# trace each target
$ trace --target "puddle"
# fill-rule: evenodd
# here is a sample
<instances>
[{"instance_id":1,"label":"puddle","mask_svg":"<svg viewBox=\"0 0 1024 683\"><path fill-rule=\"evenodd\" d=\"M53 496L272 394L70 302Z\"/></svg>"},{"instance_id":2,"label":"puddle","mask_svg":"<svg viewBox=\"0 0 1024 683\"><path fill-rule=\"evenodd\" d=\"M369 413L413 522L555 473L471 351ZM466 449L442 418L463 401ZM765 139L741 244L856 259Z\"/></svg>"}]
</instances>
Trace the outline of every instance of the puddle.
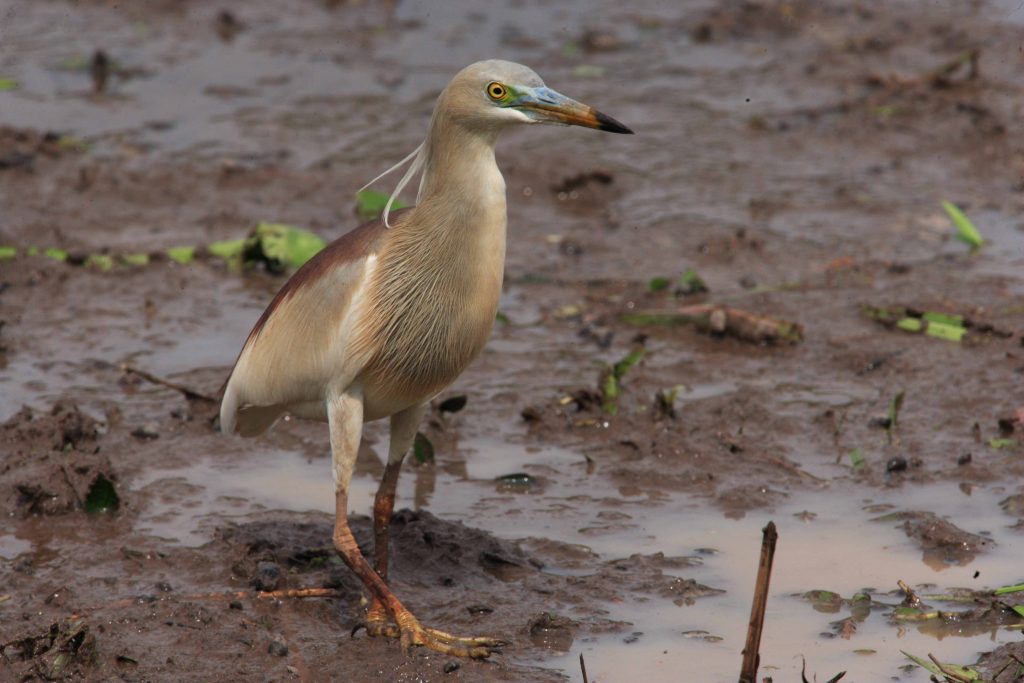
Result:
<instances>
[{"instance_id":1,"label":"puddle","mask_svg":"<svg viewBox=\"0 0 1024 683\"><path fill-rule=\"evenodd\" d=\"M633 624L618 635L580 638L569 651L544 663L578 676L578 654L585 654L590 681L668 680L671 672L686 670L689 680L733 681L739 665L758 557L761 528L773 519L780 532L761 653L763 671L782 680L797 680L802 653L821 678L845 669L852 680L928 680L924 672L902 672L901 649L921 655L932 652L949 661L972 662L977 653L1019 638L1018 631L994 628L974 633L948 629L932 634L935 624L892 626L881 611L872 611L849 641L834 635L829 624L850 615L848 608L825 614L797 595L819 588L848 597L867 590L879 602L895 605L902 598L889 594L901 579L912 585L934 583L939 591L951 587L985 588L1017 581L1024 557L997 502L1007 493L998 487L975 487L969 496L955 483L838 494L833 490L794 492L774 510L749 512L741 519L728 519L703 500L681 495L624 495L589 472L583 455L561 448L527 448L503 441L462 439L455 455L440 455L436 467L405 466L399 488L398 506L424 507L435 515L475 526L507 539L542 537L587 547L606 560L643 552L701 557L701 565L684 571L683 576L727 592L682 607L663 600L634 600L604 605L608 618ZM299 452L261 451L236 462L206 458L186 468L149 472L132 485L164 493L144 512L140 529L191 546L206 542L213 521L261 509L334 511L327 457L311 458ZM887 510L927 510L948 514L969 532L990 534L997 545L965 566L926 564L922 553L894 522L871 521ZM376 447L365 451L353 484L352 509L368 514L378 479L367 471L380 465ZM511 472L527 472L545 485L521 489L504 487L494 479ZM837 479L831 486L856 486ZM565 573L555 565L546 571Z\"/></svg>"},{"instance_id":2,"label":"puddle","mask_svg":"<svg viewBox=\"0 0 1024 683\"><path fill-rule=\"evenodd\" d=\"M0 535L0 559L9 560L13 559L20 555L29 551L32 549L32 543L28 541L9 534Z\"/></svg>"}]
</instances>

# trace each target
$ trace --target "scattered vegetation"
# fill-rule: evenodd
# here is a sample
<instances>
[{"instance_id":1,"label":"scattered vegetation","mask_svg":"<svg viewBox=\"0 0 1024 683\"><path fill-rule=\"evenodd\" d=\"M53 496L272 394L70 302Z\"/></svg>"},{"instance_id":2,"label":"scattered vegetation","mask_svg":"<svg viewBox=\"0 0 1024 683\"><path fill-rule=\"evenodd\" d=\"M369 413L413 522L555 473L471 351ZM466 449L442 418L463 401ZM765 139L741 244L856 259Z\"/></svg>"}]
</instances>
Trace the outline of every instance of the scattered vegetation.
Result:
<instances>
[{"instance_id":1,"label":"scattered vegetation","mask_svg":"<svg viewBox=\"0 0 1024 683\"><path fill-rule=\"evenodd\" d=\"M956 230L955 238L968 245L972 253L976 251L986 243L978 230L970 220L955 204L944 200L941 204L950 218Z\"/></svg>"}]
</instances>

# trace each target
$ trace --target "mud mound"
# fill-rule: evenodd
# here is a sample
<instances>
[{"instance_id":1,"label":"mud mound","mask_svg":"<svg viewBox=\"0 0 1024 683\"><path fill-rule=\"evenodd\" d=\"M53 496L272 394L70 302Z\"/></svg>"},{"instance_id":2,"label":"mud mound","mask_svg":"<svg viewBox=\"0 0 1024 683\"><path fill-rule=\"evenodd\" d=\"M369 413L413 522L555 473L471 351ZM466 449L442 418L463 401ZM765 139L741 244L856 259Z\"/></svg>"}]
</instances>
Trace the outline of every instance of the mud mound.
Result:
<instances>
[{"instance_id":1,"label":"mud mound","mask_svg":"<svg viewBox=\"0 0 1024 683\"><path fill-rule=\"evenodd\" d=\"M391 525L391 566L393 575L412 585L478 588L489 586L496 581L512 581L536 573L540 562L530 557L515 545L459 523L442 520L429 513L404 509L395 513ZM341 564L332 544L332 522L327 516L315 520L305 514L281 512L253 521L222 529L218 536L232 546L242 546L233 568L238 575L249 577L251 584L262 590L273 590L285 586L283 577L293 573L304 574L303 583L317 582L316 572L321 572L320 584L357 595L361 587L357 579ZM372 558L372 521L366 516L353 516L350 524L364 554ZM282 578L275 581L275 566Z\"/></svg>"},{"instance_id":2,"label":"mud mound","mask_svg":"<svg viewBox=\"0 0 1024 683\"><path fill-rule=\"evenodd\" d=\"M108 458L100 452L98 423L71 403L57 402L49 414L41 414L26 407L16 414L0 428L0 448L4 453L0 471L0 488L3 492L4 510L7 514L22 518L32 515L56 515L84 509L94 512L118 507L115 485L117 480Z\"/></svg>"}]
</instances>

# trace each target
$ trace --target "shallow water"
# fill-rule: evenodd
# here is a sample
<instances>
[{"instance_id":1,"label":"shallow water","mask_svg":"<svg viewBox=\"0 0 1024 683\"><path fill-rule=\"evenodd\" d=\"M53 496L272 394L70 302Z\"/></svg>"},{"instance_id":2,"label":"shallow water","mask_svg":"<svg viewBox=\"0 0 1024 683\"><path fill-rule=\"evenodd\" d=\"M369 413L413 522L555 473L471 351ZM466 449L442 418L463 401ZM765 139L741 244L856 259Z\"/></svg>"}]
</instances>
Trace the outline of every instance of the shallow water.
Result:
<instances>
[{"instance_id":1,"label":"shallow water","mask_svg":"<svg viewBox=\"0 0 1024 683\"><path fill-rule=\"evenodd\" d=\"M672 672L686 671L688 680L733 681L740 662L764 524L773 519L780 531L760 658L764 673L785 681L798 678L803 654L820 679L846 669L850 680L928 680L924 671L905 671L901 649L921 656L934 651L947 661L970 662L981 652L1020 638L1019 629L992 628L979 631L924 624L891 625L880 610L872 612L849 640L832 635L829 623L850 615L848 607L824 614L798 595L818 588L847 597L867 591L879 602L895 606L903 597L894 593L898 579L911 585L934 584L936 593L951 587L984 588L1018 582L1024 553L997 502L1008 494L1000 485L965 489L951 482L877 490L837 478L824 490L792 492L775 509L751 511L741 518L728 517L699 497L643 491L627 496L590 470L583 455L561 448L529 448L507 441L462 439L455 455L440 455L435 467L406 465L399 486L398 507L424 507L440 517L468 523L509 540L541 536L589 548L605 560L643 553L698 557L701 564L679 574L727 592L680 607L660 598L604 604L609 618L631 623L621 634L580 638L566 654L554 653L544 664L577 676L579 653L584 653L590 681L667 680ZM208 520L264 509L333 512L333 491L325 477L329 459L256 447L251 455L235 463L206 458L184 469L152 470L132 484L134 488L167 489L174 503L153 503L142 515L140 530L188 545L199 545L209 540ZM930 563L894 522L870 521L889 510L930 510L996 542L995 548L963 566ZM378 477L365 471L354 479L351 509L369 513ZM512 472L528 472L546 484L516 491L494 480ZM615 500L615 520L609 523L602 501ZM376 459L376 448L363 450L364 463ZM564 572L555 564L545 571Z\"/></svg>"}]
</instances>

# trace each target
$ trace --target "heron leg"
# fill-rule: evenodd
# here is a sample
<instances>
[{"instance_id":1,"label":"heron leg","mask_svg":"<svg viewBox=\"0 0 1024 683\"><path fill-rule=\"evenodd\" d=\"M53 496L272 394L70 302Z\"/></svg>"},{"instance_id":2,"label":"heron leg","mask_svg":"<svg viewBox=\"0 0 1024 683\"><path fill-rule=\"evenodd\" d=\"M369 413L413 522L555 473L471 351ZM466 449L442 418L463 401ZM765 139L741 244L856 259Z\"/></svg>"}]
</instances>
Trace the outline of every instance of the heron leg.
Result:
<instances>
[{"instance_id":1,"label":"heron leg","mask_svg":"<svg viewBox=\"0 0 1024 683\"><path fill-rule=\"evenodd\" d=\"M492 649L503 645L502 641L490 638L463 638L423 627L412 613L406 609L388 587L384 579L374 570L363 556L351 531L348 520L348 493L361 435L363 408L361 393L351 391L330 400L328 407L333 467L336 490L336 509L333 542L338 553L346 564L361 581L374 600L379 602L396 623L403 647L406 651L413 646L423 646L444 654L461 657L484 658L490 655Z\"/></svg>"},{"instance_id":2,"label":"heron leg","mask_svg":"<svg viewBox=\"0 0 1024 683\"><path fill-rule=\"evenodd\" d=\"M414 441L426 404L420 404L392 416L390 427L390 440L388 460L374 501L375 568L378 575L386 582L388 578L389 526L394 506L397 484L401 466ZM366 619L366 628L369 635L399 636L398 627L391 623L386 610L380 599L374 598L368 611Z\"/></svg>"}]
</instances>

